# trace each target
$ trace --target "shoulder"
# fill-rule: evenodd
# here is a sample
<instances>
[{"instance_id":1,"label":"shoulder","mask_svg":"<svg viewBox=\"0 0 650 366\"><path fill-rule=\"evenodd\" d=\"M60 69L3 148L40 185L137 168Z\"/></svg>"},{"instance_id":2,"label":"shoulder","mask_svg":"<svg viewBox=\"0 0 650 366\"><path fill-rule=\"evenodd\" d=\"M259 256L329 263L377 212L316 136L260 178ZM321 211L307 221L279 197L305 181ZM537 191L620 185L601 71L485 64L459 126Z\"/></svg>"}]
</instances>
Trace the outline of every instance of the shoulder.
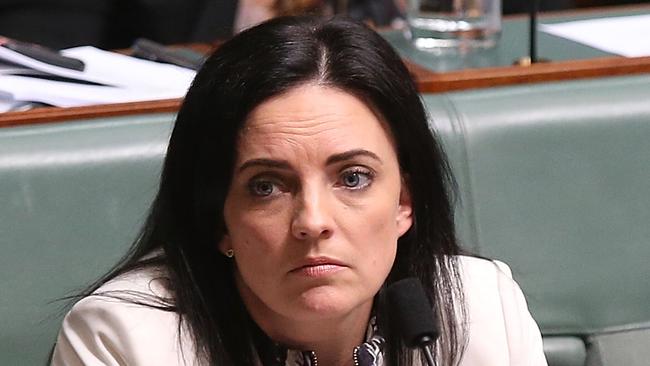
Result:
<instances>
[{"instance_id":1,"label":"shoulder","mask_svg":"<svg viewBox=\"0 0 650 366\"><path fill-rule=\"evenodd\" d=\"M500 261L464 256L458 256L458 262L462 280L464 297L467 313L468 343L464 358L469 366L482 359L486 365L546 365L540 331L529 311L523 292L513 277L509 266ZM486 357L494 362L485 363Z\"/></svg>"},{"instance_id":2,"label":"shoulder","mask_svg":"<svg viewBox=\"0 0 650 366\"><path fill-rule=\"evenodd\" d=\"M53 358L53 365L94 365L117 364L158 365L192 365L193 349L181 350L181 347L187 347L187 342L180 342L178 316L174 311L161 310L161 306L167 304L171 297L166 285L166 278L161 271L153 269L145 269L120 276L106 283L91 295L82 299L75 304L65 317L58 336Z\"/></svg>"},{"instance_id":3,"label":"shoulder","mask_svg":"<svg viewBox=\"0 0 650 366\"><path fill-rule=\"evenodd\" d=\"M510 267L505 263L500 261L466 256L458 256L459 268L464 290L465 298L469 301L480 298L481 302L491 299L496 305L507 306L512 302L527 306L521 289L513 277Z\"/></svg>"},{"instance_id":4,"label":"shoulder","mask_svg":"<svg viewBox=\"0 0 650 366\"><path fill-rule=\"evenodd\" d=\"M456 257L460 267L465 274L470 273L474 274L481 273L485 274L488 273L495 273L495 271L501 272L511 278L512 273L508 265L502 261L477 257L462 255L460 256Z\"/></svg>"},{"instance_id":5,"label":"shoulder","mask_svg":"<svg viewBox=\"0 0 650 366\"><path fill-rule=\"evenodd\" d=\"M462 279L464 294L467 302L470 306L473 302L482 303L486 302L501 306L504 301L508 302L516 299L521 293L519 286L512 276L512 272L507 264L500 261L466 256L459 256L458 261L460 274Z\"/></svg>"}]
</instances>

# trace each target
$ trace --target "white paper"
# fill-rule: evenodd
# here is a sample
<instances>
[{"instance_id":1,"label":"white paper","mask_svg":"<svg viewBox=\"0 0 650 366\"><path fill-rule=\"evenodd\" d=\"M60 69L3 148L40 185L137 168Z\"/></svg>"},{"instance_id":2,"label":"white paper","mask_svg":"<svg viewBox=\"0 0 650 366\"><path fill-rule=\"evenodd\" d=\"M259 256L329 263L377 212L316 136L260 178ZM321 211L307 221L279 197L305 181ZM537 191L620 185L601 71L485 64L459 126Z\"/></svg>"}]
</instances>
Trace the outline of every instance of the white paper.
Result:
<instances>
[{"instance_id":1,"label":"white paper","mask_svg":"<svg viewBox=\"0 0 650 366\"><path fill-rule=\"evenodd\" d=\"M552 24L543 24L539 27L544 32L580 43L611 53L629 57L635 57L650 56L650 15L614 17Z\"/></svg>"},{"instance_id":2,"label":"white paper","mask_svg":"<svg viewBox=\"0 0 650 366\"><path fill-rule=\"evenodd\" d=\"M1 94L0 97L0 113L2 113L15 110L16 109L28 103L26 102L18 102L12 99L4 99Z\"/></svg>"},{"instance_id":3,"label":"white paper","mask_svg":"<svg viewBox=\"0 0 650 366\"><path fill-rule=\"evenodd\" d=\"M28 69L28 68L16 65L10 64L5 63L0 60L0 75L10 75L18 73L29 72L34 72L40 74L42 73L39 71ZM1 47L0 47L1 50L3 48Z\"/></svg>"},{"instance_id":4,"label":"white paper","mask_svg":"<svg viewBox=\"0 0 650 366\"><path fill-rule=\"evenodd\" d=\"M118 103L177 98L184 96L184 92L166 89L159 90L87 85L75 83L53 81L34 78L15 76L0 76L0 95L10 96L16 101L31 101L45 103L62 107L69 107L102 104Z\"/></svg>"},{"instance_id":5,"label":"white paper","mask_svg":"<svg viewBox=\"0 0 650 366\"><path fill-rule=\"evenodd\" d=\"M196 71L174 65L155 62L136 58L87 46L81 46L60 51L62 55L79 59L85 63L85 70L78 76L72 76L79 73L72 70L68 77L81 78L86 80L114 86L176 90L178 89L187 90L196 73Z\"/></svg>"},{"instance_id":6,"label":"white paper","mask_svg":"<svg viewBox=\"0 0 650 366\"><path fill-rule=\"evenodd\" d=\"M0 46L0 57L44 73L69 78L97 83L105 85L89 85L71 82L54 81L24 76L11 75L12 72L0 72L0 94L15 101L34 101L64 107L178 98L184 96L196 73L192 70L173 65L160 63L139 59L116 53L105 51L92 47L78 47L60 51L63 55L80 59L86 64L83 72L50 65L27 57Z\"/></svg>"}]
</instances>

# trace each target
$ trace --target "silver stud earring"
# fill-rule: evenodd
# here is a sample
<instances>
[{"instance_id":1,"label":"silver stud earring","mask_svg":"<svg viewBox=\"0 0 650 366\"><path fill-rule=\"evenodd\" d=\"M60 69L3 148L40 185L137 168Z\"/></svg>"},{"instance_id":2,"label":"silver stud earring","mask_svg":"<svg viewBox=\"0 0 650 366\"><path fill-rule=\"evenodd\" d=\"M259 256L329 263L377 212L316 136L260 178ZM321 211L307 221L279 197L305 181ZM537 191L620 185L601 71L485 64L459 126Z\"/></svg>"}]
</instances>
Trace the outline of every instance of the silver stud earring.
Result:
<instances>
[{"instance_id":1,"label":"silver stud earring","mask_svg":"<svg viewBox=\"0 0 650 366\"><path fill-rule=\"evenodd\" d=\"M226 251L225 255L229 258L233 258L234 256L234 251L232 248L227 250Z\"/></svg>"}]
</instances>

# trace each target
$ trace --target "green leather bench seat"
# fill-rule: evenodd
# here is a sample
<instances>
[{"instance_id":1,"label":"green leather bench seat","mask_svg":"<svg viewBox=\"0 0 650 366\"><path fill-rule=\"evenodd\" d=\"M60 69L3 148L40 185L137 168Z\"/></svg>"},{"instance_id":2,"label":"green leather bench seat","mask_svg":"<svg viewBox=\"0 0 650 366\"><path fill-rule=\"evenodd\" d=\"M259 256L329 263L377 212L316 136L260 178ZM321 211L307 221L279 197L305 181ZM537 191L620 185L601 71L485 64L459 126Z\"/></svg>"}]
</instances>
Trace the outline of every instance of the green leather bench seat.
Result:
<instances>
[{"instance_id":1,"label":"green leather bench seat","mask_svg":"<svg viewBox=\"0 0 650 366\"><path fill-rule=\"evenodd\" d=\"M423 96L433 122L442 135L461 186L462 207L459 213L459 233L471 250L509 262L527 297L532 311L544 332L546 353L552 366L644 366L649 358L650 280L650 142L650 76L638 76ZM51 302L74 292L104 272L117 260L135 237L155 193L162 160L174 114L149 114L0 129L0 320L0 365L43 365L60 323L62 302Z\"/></svg>"},{"instance_id":2,"label":"green leather bench seat","mask_svg":"<svg viewBox=\"0 0 650 366\"><path fill-rule=\"evenodd\" d=\"M650 319L650 142L650 75L528 86L424 96L433 124L443 136L461 187L460 236L479 254L504 260L510 264L526 295L531 309L547 339L548 359L560 365L583 365L578 360L587 359L590 365L617 366L648 365L650 355L648 323Z\"/></svg>"},{"instance_id":3,"label":"green leather bench seat","mask_svg":"<svg viewBox=\"0 0 650 366\"><path fill-rule=\"evenodd\" d=\"M157 188L158 175L172 124L173 114L154 115L90 120L0 129L0 279L0 366L44 365L61 322L60 309L65 302L52 302L79 289L108 270L124 252L135 237Z\"/></svg>"}]
</instances>

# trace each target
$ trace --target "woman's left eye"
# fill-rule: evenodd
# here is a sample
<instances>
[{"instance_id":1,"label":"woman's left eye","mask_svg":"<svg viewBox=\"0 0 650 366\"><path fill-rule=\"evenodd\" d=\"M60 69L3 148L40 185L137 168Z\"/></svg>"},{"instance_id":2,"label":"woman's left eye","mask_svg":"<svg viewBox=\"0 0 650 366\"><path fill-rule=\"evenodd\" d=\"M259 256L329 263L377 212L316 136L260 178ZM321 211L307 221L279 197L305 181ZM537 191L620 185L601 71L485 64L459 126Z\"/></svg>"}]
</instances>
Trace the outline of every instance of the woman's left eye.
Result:
<instances>
[{"instance_id":1,"label":"woman's left eye","mask_svg":"<svg viewBox=\"0 0 650 366\"><path fill-rule=\"evenodd\" d=\"M370 171L356 169L352 170L345 171L341 174L340 181L340 185L350 189L359 189L364 188L368 186L372 183L372 175Z\"/></svg>"}]
</instances>

